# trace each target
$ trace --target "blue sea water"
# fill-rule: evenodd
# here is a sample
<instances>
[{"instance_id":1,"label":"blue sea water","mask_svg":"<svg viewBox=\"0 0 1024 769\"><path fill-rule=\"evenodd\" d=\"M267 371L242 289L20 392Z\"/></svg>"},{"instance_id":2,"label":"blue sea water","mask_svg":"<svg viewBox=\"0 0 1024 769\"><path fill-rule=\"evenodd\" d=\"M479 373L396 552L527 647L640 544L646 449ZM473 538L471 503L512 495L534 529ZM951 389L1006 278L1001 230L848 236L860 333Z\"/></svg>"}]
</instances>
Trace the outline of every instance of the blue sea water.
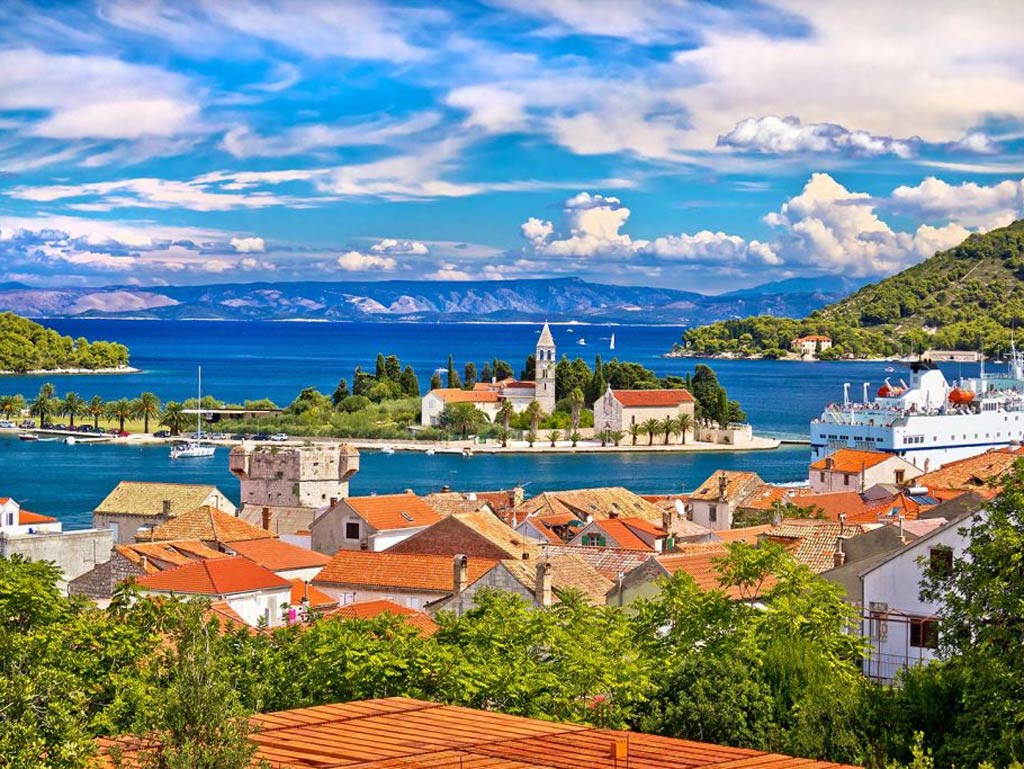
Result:
<instances>
[{"instance_id":1,"label":"blue sea water","mask_svg":"<svg viewBox=\"0 0 1024 769\"><path fill-rule=\"evenodd\" d=\"M377 353L395 354L415 369L424 389L433 370L445 366L450 352L459 366L469 359L481 365L494 357L508 360L518 371L535 344L540 328L535 324L387 324L161 321L49 320L45 324L68 336L119 341L129 346L138 375L0 376L0 393L34 394L44 381L54 381L60 394L72 390L87 398L97 394L104 398L133 397L149 389L165 400L188 398L194 392L196 366L203 365L204 391L228 402L267 397L287 405L303 387L312 385L330 393L341 376L350 379L356 365L372 371ZM691 490L717 468L754 470L772 483L806 479L807 446L791 446L769 452L632 455L458 456L363 452L362 468L352 482L353 494L396 492L409 487L421 494L448 485L458 489L502 488L521 482L529 493L583 486L624 485L639 492L664 493ZM89 513L120 479L214 483L237 501L238 483L227 470L227 452L221 449L213 459L171 462L164 447L23 443L11 438L0 440L0 496L12 496L36 512L59 516L70 529L89 525ZM885 363L838 362L738 361L708 360L733 398L739 399L757 433L792 438L807 437L809 421L820 414L824 403L841 399L843 382L851 382L854 397L865 380L877 388L887 375L896 380L901 374L884 372ZM659 326L579 326L552 329L560 353L593 361L594 355L638 362L662 374L685 374L700 360L660 358L680 337L682 328ZM610 334L615 333L616 351L608 350ZM963 375L976 374L976 367L964 367ZM946 374L961 374L960 367L949 367Z\"/></svg>"}]
</instances>

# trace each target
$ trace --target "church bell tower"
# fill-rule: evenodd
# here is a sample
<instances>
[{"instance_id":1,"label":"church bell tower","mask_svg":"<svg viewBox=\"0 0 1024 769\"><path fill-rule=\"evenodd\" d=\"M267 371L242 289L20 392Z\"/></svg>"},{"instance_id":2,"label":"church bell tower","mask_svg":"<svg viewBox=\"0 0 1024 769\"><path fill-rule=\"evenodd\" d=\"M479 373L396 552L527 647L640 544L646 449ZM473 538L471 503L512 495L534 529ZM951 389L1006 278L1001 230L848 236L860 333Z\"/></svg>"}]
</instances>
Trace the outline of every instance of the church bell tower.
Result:
<instances>
[{"instance_id":1,"label":"church bell tower","mask_svg":"<svg viewBox=\"0 0 1024 769\"><path fill-rule=\"evenodd\" d=\"M535 397L545 412L549 414L553 412L556 404L555 385L556 347L549 326L545 323L538 340L535 353Z\"/></svg>"}]
</instances>

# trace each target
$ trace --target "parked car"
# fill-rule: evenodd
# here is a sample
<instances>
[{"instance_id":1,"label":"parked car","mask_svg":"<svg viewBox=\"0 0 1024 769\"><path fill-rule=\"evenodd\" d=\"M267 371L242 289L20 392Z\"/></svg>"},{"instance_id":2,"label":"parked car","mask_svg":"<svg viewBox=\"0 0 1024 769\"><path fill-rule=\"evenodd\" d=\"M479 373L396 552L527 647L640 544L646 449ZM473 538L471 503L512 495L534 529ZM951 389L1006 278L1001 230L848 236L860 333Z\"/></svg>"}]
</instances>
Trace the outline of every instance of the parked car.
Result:
<instances>
[{"instance_id":1,"label":"parked car","mask_svg":"<svg viewBox=\"0 0 1024 769\"><path fill-rule=\"evenodd\" d=\"M157 438L165 438L170 437L170 431L166 430L159 430L161 431L153 432L153 436Z\"/></svg>"},{"instance_id":2,"label":"parked car","mask_svg":"<svg viewBox=\"0 0 1024 769\"><path fill-rule=\"evenodd\" d=\"M245 440L249 437L244 433L235 433L230 436L230 440L239 441Z\"/></svg>"},{"instance_id":3,"label":"parked car","mask_svg":"<svg viewBox=\"0 0 1024 769\"><path fill-rule=\"evenodd\" d=\"M5 420L0 420L0 429L15 429L15 424L9 420L3 419Z\"/></svg>"},{"instance_id":4,"label":"parked car","mask_svg":"<svg viewBox=\"0 0 1024 769\"><path fill-rule=\"evenodd\" d=\"M28 419L23 421L17 426L21 429L36 429L36 421Z\"/></svg>"},{"instance_id":5,"label":"parked car","mask_svg":"<svg viewBox=\"0 0 1024 769\"><path fill-rule=\"evenodd\" d=\"M265 433L258 433L252 436L252 440L259 441L265 441L270 440L271 436Z\"/></svg>"},{"instance_id":6,"label":"parked car","mask_svg":"<svg viewBox=\"0 0 1024 769\"><path fill-rule=\"evenodd\" d=\"M284 433L277 433L270 436L271 441L279 442L283 442L288 440L288 435Z\"/></svg>"}]
</instances>

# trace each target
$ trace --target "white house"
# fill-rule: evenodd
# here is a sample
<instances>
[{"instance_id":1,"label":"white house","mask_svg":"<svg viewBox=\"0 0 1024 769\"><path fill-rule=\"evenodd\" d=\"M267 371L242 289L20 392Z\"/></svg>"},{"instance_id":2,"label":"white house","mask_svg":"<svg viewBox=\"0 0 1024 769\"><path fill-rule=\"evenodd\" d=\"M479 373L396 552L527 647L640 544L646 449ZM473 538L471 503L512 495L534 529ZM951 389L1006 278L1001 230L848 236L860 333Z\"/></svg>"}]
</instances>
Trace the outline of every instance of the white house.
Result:
<instances>
[{"instance_id":1,"label":"white house","mask_svg":"<svg viewBox=\"0 0 1024 769\"><path fill-rule=\"evenodd\" d=\"M830 337L823 335L808 335L792 340L791 345L792 350L804 357L813 357L819 352L829 349L832 345L832 341Z\"/></svg>"},{"instance_id":2,"label":"white house","mask_svg":"<svg viewBox=\"0 0 1024 769\"><path fill-rule=\"evenodd\" d=\"M879 484L904 486L923 472L905 459L890 453L842 448L810 465L808 478L811 490L817 493L826 493L840 491L852 491L861 492Z\"/></svg>"},{"instance_id":3,"label":"white house","mask_svg":"<svg viewBox=\"0 0 1024 769\"><path fill-rule=\"evenodd\" d=\"M16 536L30 534L61 533L61 523L55 518L34 513L21 509L18 502L8 497L1 497L0 502L0 533L9 536Z\"/></svg>"},{"instance_id":4,"label":"white house","mask_svg":"<svg viewBox=\"0 0 1024 769\"><path fill-rule=\"evenodd\" d=\"M312 549L330 556L340 550L359 550L382 551L442 520L443 516L423 499L410 492L398 494L351 497L339 500L315 519L310 529Z\"/></svg>"},{"instance_id":5,"label":"white house","mask_svg":"<svg viewBox=\"0 0 1024 769\"><path fill-rule=\"evenodd\" d=\"M641 424L650 419L663 420L670 417L675 418L685 415L691 419L691 426L686 435L692 434L692 425L695 409L694 397L685 389L629 390L613 390L610 386L603 396L594 403L595 430L627 431L633 424Z\"/></svg>"},{"instance_id":6,"label":"white house","mask_svg":"<svg viewBox=\"0 0 1024 769\"><path fill-rule=\"evenodd\" d=\"M718 471L707 479L689 497L692 521L701 526L716 531L731 529L734 517L738 509L765 487L765 483L756 473L743 471Z\"/></svg>"},{"instance_id":7,"label":"white house","mask_svg":"<svg viewBox=\"0 0 1024 769\"><path fill-rule=\"evenodd\" d=\"M456 388L442 388L429 391L421 400L421 426L438 426L445 407L451 405L467 403L484 413L489 421L494 421L500 407L501 397L499 393L493 390L464 390Z\"/></svg>"},{"instance_id":8,"label":"white house","mask_svg":"<svg viewBox=\"0 0 1024 769\"><path fill-rule=\"evenodd\" d=\"M981 511L967 512L951 518L943 525L899 548L875 559L869 559L858 573L860 594L850 595L850 599L862 607L862 634L869 639L871 650L862 663L864 674L877 680L891 682L904 667L928 663L935 658L941 627L936 617L942 607L935 603L923 600L920 594L920 585L926 570L949 572L968 544L968 535L963 530L985 513Z\"/></svg>"}]
</instances>

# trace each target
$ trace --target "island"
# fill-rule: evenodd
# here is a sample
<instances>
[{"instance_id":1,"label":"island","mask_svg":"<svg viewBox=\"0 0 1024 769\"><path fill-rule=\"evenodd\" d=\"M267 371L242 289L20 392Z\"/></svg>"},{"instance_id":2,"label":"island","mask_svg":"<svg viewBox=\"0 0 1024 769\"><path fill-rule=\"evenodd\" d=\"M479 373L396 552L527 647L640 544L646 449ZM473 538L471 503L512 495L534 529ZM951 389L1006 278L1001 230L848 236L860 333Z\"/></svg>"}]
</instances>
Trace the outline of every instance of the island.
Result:
<instances>
[{"instance_id":1,"label":"island","mask_svg":"<svg viewBox=\"0 0 1024 769\"><path fill-rule=\"evenodd\" d=\"M74 339L68 336L62 336L54 330L10 312L2 312L0 316L0 374L19 374L34 373L57 374L134 372L129 365L129 350L125 345L107 341L89 341L83 338Z\"/></svg>"}]
</instances>

